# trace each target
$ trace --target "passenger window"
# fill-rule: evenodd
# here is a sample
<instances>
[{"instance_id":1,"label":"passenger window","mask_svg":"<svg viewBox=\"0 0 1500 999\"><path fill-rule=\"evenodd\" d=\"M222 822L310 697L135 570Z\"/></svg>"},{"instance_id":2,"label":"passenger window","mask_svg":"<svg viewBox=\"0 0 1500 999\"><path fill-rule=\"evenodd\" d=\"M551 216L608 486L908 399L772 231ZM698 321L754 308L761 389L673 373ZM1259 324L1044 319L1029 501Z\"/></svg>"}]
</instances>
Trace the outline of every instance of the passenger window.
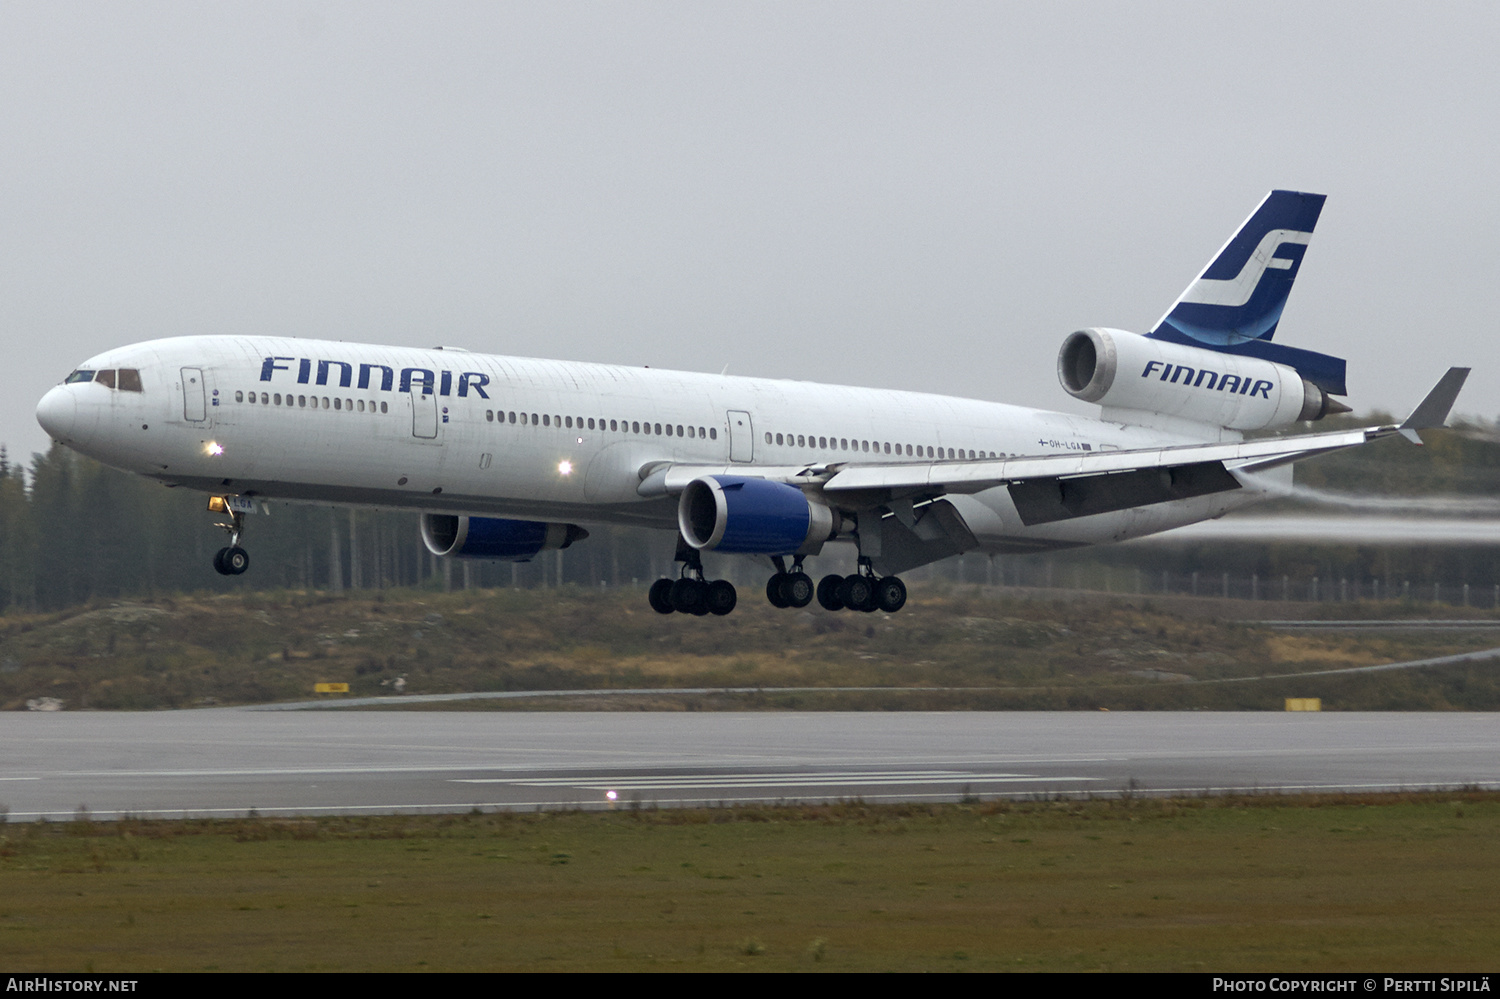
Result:
<instances>
[{"instance_id":1,"label":"passenger window","mask_svg":"<svg viewBox=\"0 0 1500 999\"><path fill-rule=\"evenodd\" d=\"M695 428L690 425L687 428L687 435L689 439L695 439Z\"/></svg>"},{"instance_id":2,"label":"passenger window","mask_svg":"<svg viewBox=\"0 0 1500 999\"><path fill-rule=\"evenodd\" d=\"M769 445L773 442L772 434L770 432L766 432L764 436L765 436L765 443Z\"/></svg>"},{"instance_id":3,"label":"passenger window","mask_svg":"<svg viewBox=\"0 0 1500 999\"><path fill-rule=\"evenodd\" d=\"M573 420L571 416L566 417L566 428L572 428L573 424Z\"/></svg>"},{"instance_id":4,"label":"passenger window","mask_svg":"<svg viewBox=\"0 0 1500 999\"><path fill-rule=\"evenodd\" d=\"M276 393L274 397L275 405L281 405L282 398L280 393Z\"/></svg>"},{"instance_id":5,"label":"passenger window","mask_svg":"<svg viewBox=\"0 0 1500 999\"><path fill-rule=\"evenodd\" d=\"M683 436L683 425L677 425L676 430L679 437Z\"/></svg>"},{"instance_id":6,"label":"passenger window","mask_svg":"<svg viewBox=\"0 0 1500 999\"><path fill-rule=\"evenodd\" d=\"M105 385L111 389L115 388L115 370L111 369L109 370L102 370L98 371L95 377L95 382Z\"/></svg>"},{"instance_id":7,"label":"passenger window","mask_svg":"<svg viewBox=\"0 0 1500 999\"><path fill-rule=\"evenodd\" d=\"M339 410L342 408L340 398L335 397L333 401L335 410Z\"/></svg>"},{"instance_id":8,"label":"passenger window","mask_svg":"<svg viewBox=\"0 0 1500 999\"><path fill-rule=\"evenodd\" d=\"M617 431L618 425L617 420L609 420L609 429L612 431Z\"/></svg>"},{"instance_id":9,"label":"passenger window","mask_svg":"<svg viewBox=\"0 0 1500 999\"><path fill-rule=\"evenodd\" d=\"M235 394L235 401L238 403L243 401L244 396L243 391L237 390Z\"/></svg>"},{"instance_id":10,"label":"passenger window","mask_svg":"<svg viewBox=\"0 0 1500 999\"><path fill-rule=\"evenodd\" d=\"M654 430L655 434L660 435L663 433L662 425L658 424L654 424Z\"/></svg>"},{"instance_id":11,"label":"passenger window","mask_svg":"<svg viewBox=\"0 0 1500 999\"><path fill-rule=\"evenodd\" d=\"M705 428L701 426L698 429L698 434L699 438L706 437Z\"/></svg>"},{"instance_id":12,"label":"passenger window","mask_svg":"<svg viewBox=\"0 0 1500 999\"><path fill-rule=\"evenodd\" d=\"M715 440L717 439L717 432L716 428L710 428L709 433L710 439Z\"/></svg>"},{"instance_id":13,"label":"passenger window","mask_svg":"<svg viewBox=\"0 0 1500 999\"><path fill-rule=\"evenodd\" d=\"M595 418L588 418L587 425L588 429L593 430L595 429Z\"/></svg>"},{"instance_id":14,"label":"passenger window","mask_svg":"<svg viewBox=\"0 0 1500 999\"><path fill-rule=\"evenodd\" d=\"M673 436L674 431L673 429L673 425L667 424L665 428L665 432L667 436Z\"/></svg>"}]
</instances>

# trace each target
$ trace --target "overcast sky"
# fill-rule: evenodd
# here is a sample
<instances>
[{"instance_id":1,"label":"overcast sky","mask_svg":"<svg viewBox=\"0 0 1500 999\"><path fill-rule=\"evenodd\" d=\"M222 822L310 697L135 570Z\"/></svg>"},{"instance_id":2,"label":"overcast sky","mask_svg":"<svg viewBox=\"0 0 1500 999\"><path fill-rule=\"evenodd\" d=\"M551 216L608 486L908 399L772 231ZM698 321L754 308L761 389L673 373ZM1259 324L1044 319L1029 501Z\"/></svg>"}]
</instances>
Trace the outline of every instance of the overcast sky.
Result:
<instances>
[{"instance_id":1,"label":"overcast sky","mask_svg":"<svg viewBox=\"0 0 1500 999\"><path fill-rule=\"evenodd\" d=\"M1457 408L1493 419L1500 408L1500 170L1500 4L908 3L47 3L0 2L0 329L10 389L0 397L0 438L20 457L47 446L33 416L36 400L87 356L113 345L186 334L275 334L419 345L926 390L1092 414L1058 387L1054 355L1069 330L1096 324L1146 331L1269 188L1286 186L1330 196L1276 340L1349 358L1350 404L1404 411L1453 363L1477 369Z\"/></svg>"}]
</instances>

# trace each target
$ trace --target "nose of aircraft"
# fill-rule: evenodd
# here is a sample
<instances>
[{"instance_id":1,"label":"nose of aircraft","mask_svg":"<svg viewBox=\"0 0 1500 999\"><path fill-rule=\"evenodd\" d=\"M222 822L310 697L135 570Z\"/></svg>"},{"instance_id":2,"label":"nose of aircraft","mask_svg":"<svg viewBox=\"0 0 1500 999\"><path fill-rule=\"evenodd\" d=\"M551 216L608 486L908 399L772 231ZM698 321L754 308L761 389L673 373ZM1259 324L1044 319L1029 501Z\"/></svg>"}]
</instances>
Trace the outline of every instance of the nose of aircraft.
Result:
<instances>
[{"instance_id":1,"label":"nose of aircraft","mask_svg":"<svg viewBox=\"0 0 1500 999\"><path fill-rule=\"evenodd\" d=\"M42 428L54 439L63 442L71 440L77 428L77 408L75 396L67 387L59 385L47 392L39 403L36 412L37 419Z\"/></svg>"}]
</instances>

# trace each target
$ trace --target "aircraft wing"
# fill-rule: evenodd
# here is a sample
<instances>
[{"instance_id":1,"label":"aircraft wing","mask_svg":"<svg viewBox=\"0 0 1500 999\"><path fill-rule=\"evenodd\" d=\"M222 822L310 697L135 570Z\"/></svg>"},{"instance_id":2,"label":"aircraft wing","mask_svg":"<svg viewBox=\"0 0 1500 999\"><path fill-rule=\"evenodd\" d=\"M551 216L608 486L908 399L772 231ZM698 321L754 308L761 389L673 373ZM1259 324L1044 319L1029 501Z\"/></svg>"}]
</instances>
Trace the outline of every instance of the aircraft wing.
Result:
<instances>
[{"instance_id":1,"label":"aircraft wing","mask_svg":"<svg viewBox=\"0 0 1500 999\"><path fill-rule=\"evenodd\" d=\"M913 463L833 463L824 465L750 466L663 465L650 471L638 488L642 495L677 495L695 478L706 475L744 476L818 488L830 498L857 508L888 507L899 513L913 501L949 494L973 493L1006 486L1023 522L1030 526L1231 490L1242 486L1233 471L1252 472L1351 447L1399 433L1414 437L1417 429L1442 426L1468 369L1451 369L1404 423L1332 432L1228 442L1189 444L1150 449L1079 452L1043 456Z\"/></svg>"}]
</instances>

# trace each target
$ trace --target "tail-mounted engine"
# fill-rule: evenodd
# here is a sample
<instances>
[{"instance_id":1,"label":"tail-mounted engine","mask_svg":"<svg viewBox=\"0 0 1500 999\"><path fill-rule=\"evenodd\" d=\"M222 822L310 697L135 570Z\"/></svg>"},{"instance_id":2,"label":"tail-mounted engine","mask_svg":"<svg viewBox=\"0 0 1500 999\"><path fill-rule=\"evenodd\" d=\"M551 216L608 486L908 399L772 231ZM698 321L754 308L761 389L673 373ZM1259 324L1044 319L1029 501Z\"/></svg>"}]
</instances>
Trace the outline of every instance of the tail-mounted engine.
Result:
<instances>
[{"instance_id":1,"label":"tail-mounted engine","mask_svg":"<svg viewBox=\"0 0 1500 999\"><path fill-rule=\"evenodd\" d=\"M1129 412L1152 414L1240 431L1270 429L1350 410L1288 366L1247 356L1228 354L1145 337L1120 330L1093 328L1073 332L1065 339L1058 358L1058 373L1064 388L1074 397L1104 406L1106 419L1118 416L1131 423Z\"/></svg>"},{"instance_id":2,"label":"tail-mounted engine","mask_svg":"<svg viewBox=\"0 0 1500 999\"><path fill-rule=\"evenodd\" d=\"M429 551L441 556L523 562L546 550L562 549L588 536L588 532L578 525L456 515L426 514L421 517L421 537Z\"/></svg>"},{"instance_id":3,"label":"tail-mounted engine","mask_svg":"<svg viewBox=\"0 0 1500 999\"><path fill-rule=\"evenodd\" d=\"M716 475L699 477L690 482L680 496L678 518L682 536L693 548L731 553L748 553L772 555L814 554L840 529L841 516L830 507L809 498L800 488L783 483L748 477Z\"/></svg>"}]
</instances>

